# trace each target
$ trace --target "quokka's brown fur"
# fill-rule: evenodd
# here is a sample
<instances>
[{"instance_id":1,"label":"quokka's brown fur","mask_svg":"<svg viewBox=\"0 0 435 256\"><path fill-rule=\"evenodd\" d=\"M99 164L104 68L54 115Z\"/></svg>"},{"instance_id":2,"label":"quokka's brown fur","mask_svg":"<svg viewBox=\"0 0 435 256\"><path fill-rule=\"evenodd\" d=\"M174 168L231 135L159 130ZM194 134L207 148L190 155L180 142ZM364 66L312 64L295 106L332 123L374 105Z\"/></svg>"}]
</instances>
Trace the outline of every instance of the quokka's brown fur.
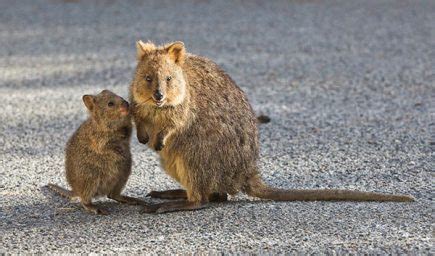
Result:
<instances>
[{"instance_id":1,"label":"quokka's brown fur","mask_svg":"<svg viewBox=\"0 0 435 256\"><path fill-rule=\"evenodd\" d=\"M132 160L130 150L130 140L132 128L131 119L128 103L119 96L107 90L105 90L96 96L90 95L84 95L83 100L90 113L90 117L79 127L69 140L66 147L65 156L65 168L67 181L71 187L72 191L63 188L53 184L48 185L51 189L68 198L79 197L82 205L86 210L96 214L108 214L105 210L99 208L92 204L92 198L100 196L106 196L119 202L131 204L145 204L142 200L135 198L122 195L121 194L131 172Z\"/></svg>"},{"instance_id":2,"label":"quokka's brown fur","mask_svg":"<svg viewBox=\"0 0 435 256\"><path fill-rule=\"evenodd\" d=\"M360 201L413 201L412 197L404 195L393 195L378 193L331 189L313 190L286 190L273 188L265 184L260 177L257 162L259 158L259 147L256 117L244 93L224 71L213 62L203 57L187 54L183 42L176 42L161 46L139 41L137 45L137 54L138 62L135 75L130 88L130 99L133 109L133 118L137 128L137 135L140 142L145 143L159 152L163 168L173 178L180 183L185 190L153 191L148 195L152 197L171 199L185 199L187 200L159 204L145 211L165 212L180 210L189 210L201 208L209 201L226 200L227 193L233 195L241 191L255 197L267 199L286 201L341 200Z\"/></svg>"}]
</instances>

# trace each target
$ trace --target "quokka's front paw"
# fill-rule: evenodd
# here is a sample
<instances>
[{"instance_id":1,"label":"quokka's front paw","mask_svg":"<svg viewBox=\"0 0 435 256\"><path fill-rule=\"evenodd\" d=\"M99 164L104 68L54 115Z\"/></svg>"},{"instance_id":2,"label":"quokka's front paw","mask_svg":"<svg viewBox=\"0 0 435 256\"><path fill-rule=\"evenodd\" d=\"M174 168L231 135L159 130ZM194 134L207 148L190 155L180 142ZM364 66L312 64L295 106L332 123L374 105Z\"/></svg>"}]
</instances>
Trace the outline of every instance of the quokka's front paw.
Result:
<instances>
[{"instance_id":1,"label":"quokka's front paw","mask_svg":"<svg viewBox=\"0 0 435 256\"><path fill-rule=\"evenodd\" d=\"M160 151L164 148L164 144L162 140L159 140L155 143L154 148L156 151Z\"/></svg>"},{"instance_id":2,"label":"quokka's front paw","mask_svg":"<svg viewBox=\"0 0 435 256\"><path fill-rule=\"evenodd\" d=\"M165 145L164 142L164 134L163 132L159 132L157 135L156 141L155 142L154 149L157 151L161 151Z\"/></svg>"},{"instance_id":3,"label":"quokka's front paw","mask_svg":"<svg viewBox=\"0 0 435 256\"><path fill-rule=\"evenodd\" d=\"M147 144L149 140L149 137L147 136L142 136L138 135L137 138L138 136L138 141L143 144Z\"/></svg>"}]
</instances>

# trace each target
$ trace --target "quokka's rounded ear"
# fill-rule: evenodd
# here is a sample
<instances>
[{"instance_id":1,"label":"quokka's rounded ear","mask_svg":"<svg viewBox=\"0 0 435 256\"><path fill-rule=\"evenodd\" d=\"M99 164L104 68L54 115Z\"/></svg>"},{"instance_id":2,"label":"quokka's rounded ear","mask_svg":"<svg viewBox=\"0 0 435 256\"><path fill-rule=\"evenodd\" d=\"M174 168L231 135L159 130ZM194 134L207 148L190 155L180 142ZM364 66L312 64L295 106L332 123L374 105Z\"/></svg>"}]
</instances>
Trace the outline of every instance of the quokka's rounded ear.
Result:
<instances>
[{"instance_id":1,"label":"quokka's rounded ear","mask_svg":"<svg viewBox=\"0 0 435 256\"><path fill-rule=\"evenodd\" d=\"M82 99L84 103L88 110L92 111L94 107L95 103L95 101L94 96L90 95L83 95Z\"/></svg>"},{"instance_id":2,"label":"quokka's rounded ear","mask_svg":"<svg viewBox=\"0 0 435 256\"><path fill-rule=\"evenodd\" d=\"M156 49L156 47L153 43L149 42L145 43L140 40L136 42L137 54L137 59L138 61L143 60L144 57L148 54Z\"/></svg>"},{"instance_id":3,"label":"quokka's rounded ear","mask_svg":"<svg viewBox=\"0 0 435 256\"><path fill-rule=\"evenodd\" d=\"M164 48L167 52L169 56L175 63L180 65L183 64L185 57L185 50L184 43L180 41L177 41L166 45Z\"/></svg>"}]
</instances>

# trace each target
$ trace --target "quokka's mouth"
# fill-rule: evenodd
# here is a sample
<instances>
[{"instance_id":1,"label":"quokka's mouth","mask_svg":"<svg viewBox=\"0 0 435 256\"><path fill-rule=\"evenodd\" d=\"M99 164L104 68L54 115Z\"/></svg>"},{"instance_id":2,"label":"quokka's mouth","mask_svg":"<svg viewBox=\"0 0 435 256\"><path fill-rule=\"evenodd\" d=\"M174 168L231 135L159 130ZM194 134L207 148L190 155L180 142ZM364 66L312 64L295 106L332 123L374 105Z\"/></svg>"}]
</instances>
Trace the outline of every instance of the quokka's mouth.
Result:
<instances>
[{"instance_id":1,"label":"quokka's mouth","mask_svg":"<svg viewBox=\"0 0 435 256\"><path fill-rule=\"evenodd\" d=\"M130 108L128 103L124 103L121 107L120 105L119 111L121 115L128 115L130 112Z\"/></svg>"},{"instance_id":2,"label":"quokka's mouth","mask_svg":"<svg viewBox=\"0 0 435 256\"><path fill-rule=\"evenodd\" d=\"M154 100L156 106L158 107L162 107L165 103L165 101L163 100L158 101Z\"/></svg>"},{"instance_id":3,"label":"quokka's mouth","mask_svg":"<svg viewBox=\"0 0 435 256\"><path fill-rule=\"evenodd\" d=\"M125 108L122 108L120 111L121 115L128 115L129 114L129 110Z\"/></svg>"}]
</instances>

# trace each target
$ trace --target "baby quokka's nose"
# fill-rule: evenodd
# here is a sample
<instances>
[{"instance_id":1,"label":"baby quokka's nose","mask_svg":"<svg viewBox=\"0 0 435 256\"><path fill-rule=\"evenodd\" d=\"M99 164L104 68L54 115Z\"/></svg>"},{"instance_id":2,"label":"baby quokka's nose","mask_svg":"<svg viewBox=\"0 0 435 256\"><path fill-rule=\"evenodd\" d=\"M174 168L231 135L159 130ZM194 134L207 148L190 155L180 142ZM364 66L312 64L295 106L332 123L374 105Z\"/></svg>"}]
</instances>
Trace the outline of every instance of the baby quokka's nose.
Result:
<instances>
[{"instance_id":1,"label":"baby quokka's nose","mask_svg":"<svg viewBox=\"0 0 435 256\"><path fill-rule=\"evenodd\" d=\"M155 95L153 95L155 100L158 101L162 100L164 96L161 92L162 91L158 90L153 94Z\"/></svg>"},{"instance_id":2,"label":"baby quokka's nose","mask_svg":"<svg viewBox=\"0 0 435 256\"><path fill-rule=\"evenodd\" d=\"M129 103L127 101L123 100L122 100L121 104L120 109L122 115L127 115L129 112Z\"/></svg>"},{"instance_id":3,"label":"baby quokka's nose","mask_svg":"<svg viewBox=\"0 0 435 256\"><path fill-rule=\"evenodd\" d=\"M122 103L122 105L123 107L128 109L129 107L129 103L127 101L123 100Z\"/></svg>"}]
</instances>

